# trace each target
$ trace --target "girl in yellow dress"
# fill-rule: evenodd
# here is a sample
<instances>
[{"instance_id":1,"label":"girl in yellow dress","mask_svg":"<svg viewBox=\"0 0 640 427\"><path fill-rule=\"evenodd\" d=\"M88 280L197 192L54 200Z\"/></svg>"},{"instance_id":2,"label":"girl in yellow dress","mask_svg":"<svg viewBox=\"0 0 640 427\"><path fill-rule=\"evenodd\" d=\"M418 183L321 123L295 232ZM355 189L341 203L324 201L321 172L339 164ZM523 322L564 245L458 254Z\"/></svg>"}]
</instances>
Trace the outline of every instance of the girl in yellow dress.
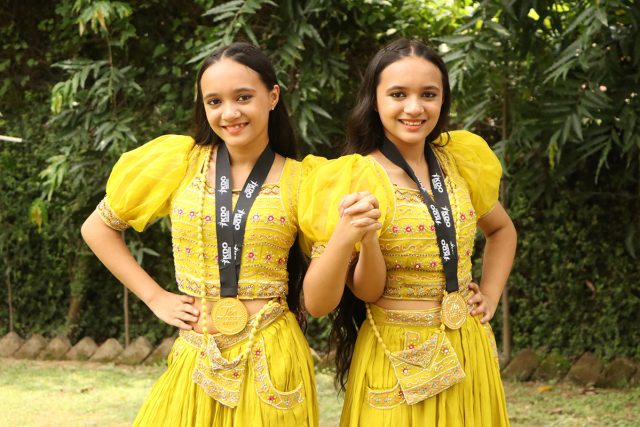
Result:
<instances>
[{"instance_id":1,"label":"girl in yellow dress","mask_svg":"<svg viewBox=\"0 0 640 427\"><path fill-rule=\"evenodd\" d=\"M319 317L334 309L332 336L337 345L336 362L338 380L346 390L341 426L438 426L493 427L509 425L494 336L489 325L512 266L517 238L512 222L498 200L501 164L482 138L466 131L445 132L451 99L447 70L441 58L421 42L399 39L377 52L365 73L355 107L348 121L347 155L316 168L306 182L314 191L305 192L299 201L310 213L299 220L312 246L312 261L304 281L305 304L310 313ZM471 280L471 255L477 226L486 238L482 279L479 285Z\"/></svg>"},{"instance_id":2,"label":"girl in yellow dress","mask_svg":"<svg viewBox=\"0 0 640 427\"><path fill-rule=\"evenodd\" d=\"M318 415L313 366L309 348L295 317L300 309L301 254L297 243L298 221L298 195L300 183L315 160L296 161L296 143L273 67L263 53L248 43L235 43L219 49L206 59L197 76L196 136L164 135L120 157L107 183L106 196L81 228L84 239L99 258L122 283L144 301L158 318L181 329L168 358L168 369L155 384L133 424L137 426L317 426ZM167 292L139 266L124 244L121 231L130 227L141 232L158 217L170 215L176 278L181 295Z\"/></svg>"}]
</instances>

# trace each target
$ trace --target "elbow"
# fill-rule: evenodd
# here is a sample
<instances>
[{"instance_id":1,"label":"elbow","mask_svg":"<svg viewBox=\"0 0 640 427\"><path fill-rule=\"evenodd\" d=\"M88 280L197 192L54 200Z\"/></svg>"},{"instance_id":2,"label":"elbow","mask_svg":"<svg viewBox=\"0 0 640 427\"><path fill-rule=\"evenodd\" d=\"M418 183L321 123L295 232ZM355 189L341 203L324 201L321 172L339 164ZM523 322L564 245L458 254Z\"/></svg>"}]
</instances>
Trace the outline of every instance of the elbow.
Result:
<instances>
[{"instance_id":1,"label":"elbow","mask_svg":"<svg viewBox=\"0 0 640 427\"><path fill-rule=\"evenodd\" d=\"M84 241L91 247L92 243L100 241L104 235L103 231L107 230L111 230L102 220L95 211L84 221L80 229L81 235Z\"/></svg>"},{"instance_id":2,"label":"elbow","mask_svg":"<svg viewBox=\"0 0 640 427\"><path fill-rule=\"evenodd\" d=\"M518 235L515 226L511 220L509 223L508 230L514 245L515 246L517 245Z\"/></svg>"},{"instance_id":3,"label":"elbow","mask_svg":"<svg viewBox=\"0 0 640 427\"><path fill-rule=\"evenodd\" d=\"M376 296L370 295L363 297L357 297L361 300L366 303L373 303L377 302L380 298L382 296L378 295L374 295Z\"/></svg>"},{"instance_id":4,"label":"elbow","mask_svg":"<svg viewBox=\"0 0 640 427\"><path fill-rule=\"evenodd\" d=\"M324 307L321 305L315 303L309 299L305 297L304 299L305 307L306 311L312 316L318 318L316 317L321 317L327 315L332 311L328 307Z\"/></svg>"},{"instance_id":5,"label":"elbow","mask_svg":"<svg viewBox=\"0 0 640 427\"><path fill-rule=\"evenodd\" d=\"M383 293L363 292L359 292L355 291L352 289L353 294L360 300L366 303L374 303L378 301L381 297Z\"/></svg>"},{"instance_id":6,"label":"elbow","mask_svg":"<svg viewBox=\"0 0 640 427\"><path fill-rule=\"evenodd\" d=\"M337 301L334 301L332 296L323 295L319 295L307 289L308 290L303 290L303 301L305 309L308 313L314 317L321 317L330 313L338 305L340 298L339 296Z\"/></svg>"},{"instance_id":7,"label":"elbow","mask_svg":"<svg viewBox=\"0 0 640 427\"><path fill-rule=\"evenodd\" d=\"M318 318L326 315L331 311L319 310L311 309L307 307L307 312L312 316L316 318Z\"/></svg>"},{"instance_id":8,"label":"elbow","mask_svg":"<svg viewBox=\"0 0 640 427\"><path fill-rule=\"evenodd\" d=\"M88 240L90 240L91 232L91 228L89 223L90 221L90 217L85 220L80 229L80 232L82 237L84 241L88 243Z\"/></svg>"}]
</instances>

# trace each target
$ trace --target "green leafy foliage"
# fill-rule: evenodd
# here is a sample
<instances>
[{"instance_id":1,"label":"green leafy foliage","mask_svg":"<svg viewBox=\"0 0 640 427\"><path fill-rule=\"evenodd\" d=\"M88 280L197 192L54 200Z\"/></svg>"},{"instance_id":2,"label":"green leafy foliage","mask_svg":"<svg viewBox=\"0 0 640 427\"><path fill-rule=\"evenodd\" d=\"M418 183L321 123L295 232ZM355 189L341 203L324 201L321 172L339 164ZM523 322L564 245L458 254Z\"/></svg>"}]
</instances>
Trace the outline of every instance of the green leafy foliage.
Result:
<instances>
[{"instance_id":1,"label":"green leafy foliage","mask_svg":"<svg viewBox=\"0 0 640 427\"><path fill-rule=\"evenodd\" d=\"M637 213L640 209L640 102L638 97L640 55L639 8L624 0L555 2L551 1L346 0L118 1L67 0L38 4L11 2L3 11L0 32L5 48L0 58L0 133L27 139L23 144L0 142L0 256L3 274L0 299L12 301L13 327L19 333L90 335L98 340L123 334L123 290L83 245L78 228L101 199L111 167L122 153L163 133L190 133L196 71L202 59L216 47L240 38L254 42L272 58L303 152L335 156L342 140L345 121L366 64L379 47L397 36L418 37L439 48L449 66L454 102L452 125L477 131L486 138L503 161L505 176L502 196L520 232L519 254L510 285L515 347L550 345L569 355L591 348L608 357L616 353L638 356L631 314L639 309L634 285L639 279ZM167 223L162 221L143 234L126 232L128 246L154 278L171 290L176 290ZM154 341L173 332L134 297L130 309L132 335L145 335ZM327 319L309 320L308 338L316 348L325 349ZM9 329L8 304L0 306L0 335Z\"/></svg>"},{"instance_id":2,"label":"green leafy foliage","mask_svg":"<svg viewBox=\"0 0 640 427\"><path fill-rule=\"evenodd\" d=\"M637 263L627 253L623 244L626 232L625 227L610 227L610 221L623 224L632 222L638 215L623 204L612 204L614 196L601 195L598 203L585 203L586 195L565 191L559 194L553 207L547 209L531 210L518 221L518 232L521 237L515 269L510 280L510 306L514 348L556 349L566 356L576 356L586 350L595 352L609 360L620 355L640 357L638 343L640 332L634 322L636 312L640 309L640 293L636 284L640 282L640 270ZM497 314L495 320L499 332L501 316Z\"/></svg>"}]
</instances>

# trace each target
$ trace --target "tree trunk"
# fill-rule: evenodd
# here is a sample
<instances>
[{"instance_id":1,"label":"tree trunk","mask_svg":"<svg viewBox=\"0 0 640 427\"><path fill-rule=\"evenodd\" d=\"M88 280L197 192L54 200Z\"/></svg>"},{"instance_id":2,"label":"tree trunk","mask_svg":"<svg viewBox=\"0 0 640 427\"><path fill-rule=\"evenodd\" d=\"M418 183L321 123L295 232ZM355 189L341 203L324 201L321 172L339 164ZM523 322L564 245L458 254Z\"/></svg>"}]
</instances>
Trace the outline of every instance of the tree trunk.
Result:
<instances>
[{"instance_id":1,"label":"tree trunk","mask_svg":"<svg viewBox=\"0 0 640 427\"><path fill-rule=\"evenodd\" d=\"M129 321L129 293L128 289L124 286L124 300L123 304L124 314L124 318L125 340L125 347L128 347L130 342Z\"/></svg>"},{"instance_id":2,"label":"tree trunk","mask_svg":"<svg viewBox=\"0 0 640 427\"><path fill-rule=\"evenodd\" d=\"M82 295L72 295L70 298L69 306L66 318L66 324L65 326L68 335L71 331L69 330L76 324L80 311L82 300Z\"/></svg>"},{"instance_id":3,"label":"tree trunk","mask_svg":"<svg viewBox=\"0 0 640 427\"><path fill-rule=\"evenodd\" d=\"M70 276L70 298L65 327L65 332L67 336L71 336L76 325L80 313L87 280L89 264L89 257L85 255L77 255L71 267Z\"/></svg>"},{"instance_id":4,"label":"tree trunk","mask_svg":"<svg viewBox=\"0 0 640 427\"><path fill-rule=\"evenodd\" d=\"M9 332L14 332L14 318L13 314L12 295L12 287L10 270L9 266L5 270L5 280L7 287L7 301L8 305L9 323ZM6 265L9 265L7 261Z\"/></svg>"},{"instance_id":5,"label":"tree trunk","mask_svg":"<svg viewBox=\"0 0 640 427\"><path fill-rule=\"evenodd\" d=\"M508 286L505 286L501 297L502 307L502 360L509 362L511 355L511 345L512 339L510 323L510 316L508 292ZM507 83L505 81L503 88L502 122L502 140L505 141L509 138L508 125L508 110L509 104ZM500 195L504 208L508 210L508 193L503 179L500 188ZM507 160L507 156L505 152L505 161Z\"/></svg>"},{"instance_id":6,"label":"tree trunk","mask_svg":"<svg viewBox=\"0 0 640 427\"><path fill-rule=\"evenodd\" d=\"M504 361L509 361L511 356L511 343L512 335L511 337L510 316L509 304L508 291L508 287L505 287L501 297L502 307L502 341L502 357Z\"/></svg>"}]
</instances>

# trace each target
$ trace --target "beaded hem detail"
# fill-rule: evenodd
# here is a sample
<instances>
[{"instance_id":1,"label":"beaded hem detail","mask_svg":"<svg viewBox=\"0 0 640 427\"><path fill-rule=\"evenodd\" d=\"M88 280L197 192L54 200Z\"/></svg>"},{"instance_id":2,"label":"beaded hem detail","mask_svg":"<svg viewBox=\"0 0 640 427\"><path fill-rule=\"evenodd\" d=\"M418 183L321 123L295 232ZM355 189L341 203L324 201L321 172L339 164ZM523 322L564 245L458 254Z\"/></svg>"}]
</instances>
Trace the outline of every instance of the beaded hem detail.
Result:
<instances>
[{"instance_id":1,"label":"beaded hem detail","mask_svg":"<svg viewBox=\"0 0 640 427\"><path fill-rule=\"evenodd\" d=\"M441 325L441 307L437 307L432 309L423 311L405 310L398 310L382 309L384 318L380 321L383 323L400 325L437 327ZM473 294L473 291L466 289L459 291L466 302ZM469 311L473 308L469 307Z\"/></svg>"},{"instance_id":2,"label":"beaded hem detail","mask_svg":"<svg viewBox=\"0 0 640 427\"><path fill-rule=\"evenodd\" d=\"M316 258L321 256L324 252L326 247L326 243L324 242L315 242L317 243L313 243L311 250L311 258Z\"/></svg>"},{"instance_id":3,"label":"beaded hem detail","mask_svg":"<svg viewBox=\"0 0 640 427\"><path fill-rule=\"evenodd\" d=\"M302 383L291 392L281 392L274 387L269 376L265 349L263 339L254 340L258 331L262 330L281 316L287 309L286 304L273 299L255 315L251 317L245 329L236 335L226 336L222 334L212 334L207 336L191 331L180 331L180 337L198 351L196 365L192 374L192 380L202 388L206 394L220 403L234 409L239 403L241 387L250 361L254 371L254 380L258 394L263 401L278 408L287 409L297 405L304 400L304 395ZM222 355L221 350L245 341L246 348L234 358L229 360Z\"/></svg>"},{"instance_id":4,"label":"beaded hem detail","mask_svg":"<svg viewBox=\"0 0 640 427\"><path fill-rule=\"evenodd\" d=\"M370 406L380 409L388 409L403 404L415 404L435 395L464 380L465 374L457 355L444 330L439 328L429 335L426 340L420 342L420 334L414 331L406 331L405 336L403 350L391 352L385 345L375 324L371 311L367 308L367 316L373 331L379 343L383 348L398 381L392 389L375 390L367 387L367 401ZM418 315L412 318L408 317L402 320L417 321L416 317L433 315L435 310L425 310L406 314ZM388 310L380 309L382 313L388 317ZM398 313L397 309L391 313Z\"/></svg>"},{"instance_id":5,"label":"beaded hem detail","mask_svg":"<svg viewBox=\"0 0 640 427\"><path fill-rule=\"evenodd\" d=\"M122 231L130 228L130 225L125 221L120 218L111 208L105 196L98 205L96 209L98 214L103 221L111 228L118 231Z\"/></svg>"},{"instance_id":6,"label":"beaded hem detail","mask_svg":"<svg viewBox=\"0 0 640 427\"><path fill-rule=\"evenodd\" d=\"M304 402L304 389L302 380L293 390L285 392L278 390L273 384L270 377L266 355L264 340L260 339L256 344L252 352L252 359L255 373L254 382L257 394L263 402L279 409L290 409Z\"/></svg>"},{"instance_id":7,"label":"beaded hem detail","mask_svg":"<svg viewBox=\"0 0 640 427\"><path fill-rule=\"evenodd\" d=\"M208 335L209 339L214 339L218 348L222 350L237 344L245 340L248 336L255 323L256 316L252 315L244 329L236 335L226 335L219 333ZM285 312L285 308L281 304L276 304L267 309L263 315L257 330L262 330L279 318ZM180 330L179 335L185 342L199 350L204 349L204 338L203 334L194 331Z\"/></svg>"}]
</instances>

